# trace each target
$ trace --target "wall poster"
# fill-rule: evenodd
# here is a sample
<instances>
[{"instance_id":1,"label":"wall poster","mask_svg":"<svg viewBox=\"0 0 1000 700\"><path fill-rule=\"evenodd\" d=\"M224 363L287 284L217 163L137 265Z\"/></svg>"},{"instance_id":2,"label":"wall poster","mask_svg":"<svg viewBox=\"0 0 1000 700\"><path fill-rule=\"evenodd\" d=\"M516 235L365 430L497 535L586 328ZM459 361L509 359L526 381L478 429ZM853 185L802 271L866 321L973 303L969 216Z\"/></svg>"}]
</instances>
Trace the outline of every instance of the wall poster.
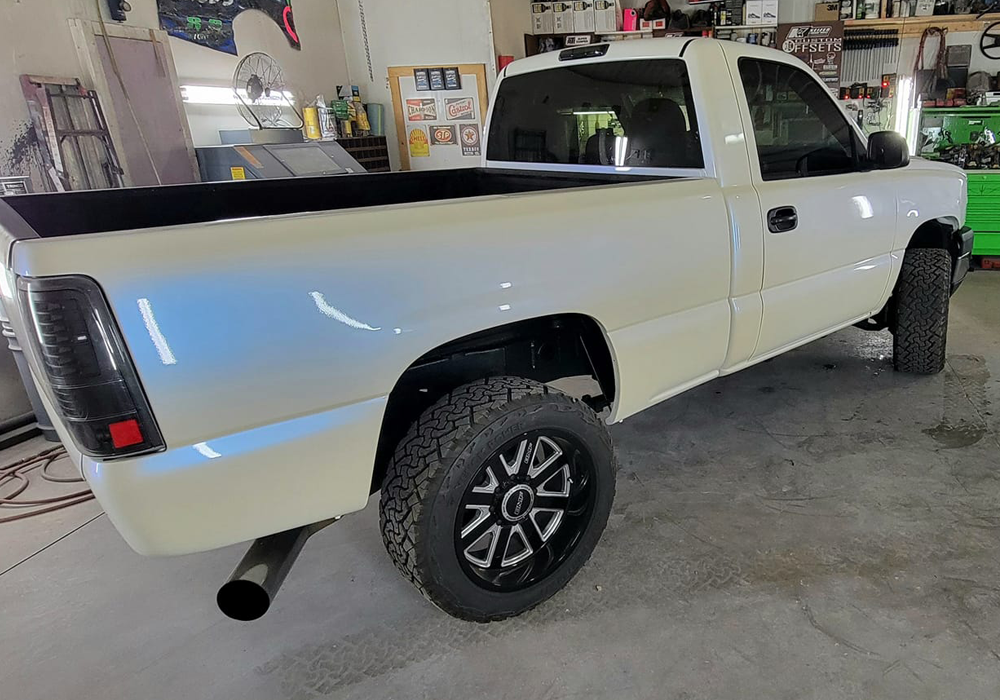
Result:
<instances>
[{"instance_id":1,"label":"wall poster","mask_svg":"<svg viewBox=\"0 0 1000 700\"><path fill-rule=\"evenodd\" d=\"M782 51L796 56L808 64L821 78L835 96L839 93L843 55L844 23L840 21L834 22L819 22L778 25L777 45Z\"/></svg>"},{"instance_id":2,"label":"wall poster","mask_svg":"<svg viewBox=\"0 0 1000 700\"><path fill-rule=\"evenodd\" d=\"M291 0L157 0L160 27L173 36L216 50L237 55L233 26L234 19L242 12L256 10L264 13L279 26L292 48L300 51L301 45L295 26Z\"/></svg>"}]
</instances>

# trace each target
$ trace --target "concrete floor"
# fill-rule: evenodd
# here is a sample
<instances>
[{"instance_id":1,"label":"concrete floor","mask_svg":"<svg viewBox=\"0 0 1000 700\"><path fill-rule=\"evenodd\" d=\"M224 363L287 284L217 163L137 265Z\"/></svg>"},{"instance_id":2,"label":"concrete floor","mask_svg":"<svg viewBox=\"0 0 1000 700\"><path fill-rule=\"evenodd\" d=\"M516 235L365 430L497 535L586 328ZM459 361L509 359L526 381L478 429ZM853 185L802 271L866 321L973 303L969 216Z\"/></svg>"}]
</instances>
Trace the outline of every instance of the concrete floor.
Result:
<instances>
[{"instance_id":1,"label":"concrete floor","mask_svg":"<svg viewBox=\"0 0 1000 700\"><path fill-rule=\"evenodd\" d=\"M589 564L562 594L522 618L487 626L458 622L433 609L399 577L381 547L375 506L318 535L306 550L268 617L251 625L227 621L214 608L214 593L242 552L239 548L170 560L146 560L132 553L102 516L0 576L0 696L19 699L114 699L455 698L638 698L704 699L997 698L1000 691L1000 420L994 410L1000 395L1000 274L973 274L954 300L948 372L929 379L893 374L890 336L849 330L745 372L701 387L613 429L622 465L617 503L608 530ZM95 516L93 502L59 516L0 528L0 571Z\"/></svg>"}]
</instances>

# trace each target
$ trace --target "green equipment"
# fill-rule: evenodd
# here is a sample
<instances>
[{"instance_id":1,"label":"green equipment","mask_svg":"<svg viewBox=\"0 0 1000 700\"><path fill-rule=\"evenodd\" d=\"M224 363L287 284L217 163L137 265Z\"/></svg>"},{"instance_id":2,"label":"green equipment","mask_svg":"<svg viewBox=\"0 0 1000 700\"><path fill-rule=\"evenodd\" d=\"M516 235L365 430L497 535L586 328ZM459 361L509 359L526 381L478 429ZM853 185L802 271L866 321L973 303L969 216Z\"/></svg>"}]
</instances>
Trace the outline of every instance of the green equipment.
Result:
<instances>
[{"instance_id":1,"label":"green equipment","mask_svg":"<svg viewBox=\"0 0 1000 700\"><path fill-rule=\"evenodd\" d=\"M1000 106L985 107L946 107L926 108L921 111L918 152L920 156L952 163L967 170L968 178L968 194L967 225L975 231L976 239L973 254L977 256L1000 256Z\"/></svg>"}]
</instances>

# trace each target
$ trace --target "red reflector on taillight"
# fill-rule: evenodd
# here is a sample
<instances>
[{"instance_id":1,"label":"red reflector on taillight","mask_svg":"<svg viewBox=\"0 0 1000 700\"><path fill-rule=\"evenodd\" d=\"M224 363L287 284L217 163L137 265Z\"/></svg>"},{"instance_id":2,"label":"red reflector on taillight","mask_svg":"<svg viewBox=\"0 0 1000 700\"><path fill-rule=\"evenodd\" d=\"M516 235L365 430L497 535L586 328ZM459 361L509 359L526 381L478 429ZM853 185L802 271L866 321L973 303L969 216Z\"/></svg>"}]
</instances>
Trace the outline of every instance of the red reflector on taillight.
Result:
<instances>
[{"instance_id":1,"label":"red reflector on taillight","mask_svg":"<svg viewBox=\"0 0 1000 700\"><path fill-rule=\"evenodd\" d=\"M119 449L139 444L144 441L138 421L134 419L113 423L108 426L114 447Z\"/></svg>"}]
</instances>

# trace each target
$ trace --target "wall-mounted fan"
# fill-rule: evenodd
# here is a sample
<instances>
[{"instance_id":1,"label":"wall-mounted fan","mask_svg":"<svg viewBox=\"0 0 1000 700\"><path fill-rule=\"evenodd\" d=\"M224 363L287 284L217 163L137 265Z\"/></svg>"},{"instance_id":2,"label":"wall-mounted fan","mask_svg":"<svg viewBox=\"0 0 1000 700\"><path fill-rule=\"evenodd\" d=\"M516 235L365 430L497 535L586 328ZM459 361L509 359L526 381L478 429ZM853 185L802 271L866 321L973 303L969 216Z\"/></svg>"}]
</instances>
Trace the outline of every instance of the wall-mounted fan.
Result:
<instances>
[{"instance_id":1,"label":"wall-mounted fan","mask_svg":"<svg viewBox=\"0 0 1000 700\"><path fill-rule=\"evenodd\" d=\"M233 80L233 89L237 102L237 107L241 115L251 126L260 129L300 129L303 125L301 115L295 107L292 97L286 86L283 71L277 61L267 54L259 52L249 54L241 60L236 69ZM295 119L289 120L290 115L294 115Z\"/></svg>"}]
</instances>

